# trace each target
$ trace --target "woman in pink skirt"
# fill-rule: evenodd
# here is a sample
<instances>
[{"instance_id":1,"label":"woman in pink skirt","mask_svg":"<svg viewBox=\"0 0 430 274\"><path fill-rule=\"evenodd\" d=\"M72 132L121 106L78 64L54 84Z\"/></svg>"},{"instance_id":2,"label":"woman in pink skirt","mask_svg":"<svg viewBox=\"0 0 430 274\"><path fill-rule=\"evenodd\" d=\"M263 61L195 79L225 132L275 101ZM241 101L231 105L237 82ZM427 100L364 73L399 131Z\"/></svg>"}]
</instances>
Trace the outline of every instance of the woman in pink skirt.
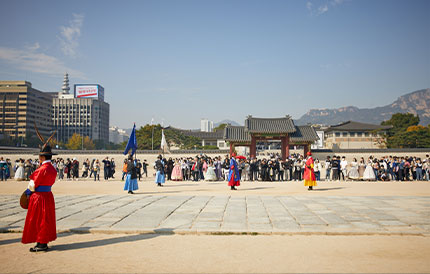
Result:
<instances>
[{"instance_id":1,"label":"woman in pink skirt","mask_svg":"<svg viewBox=\"0 0 430 274\"><path fill-rule=\"evenodd\" d=\"M171 176L173 181L182 181L182 175L181 162L176 159L175 162L172 172Z\"/></svg>"}]
</instances>

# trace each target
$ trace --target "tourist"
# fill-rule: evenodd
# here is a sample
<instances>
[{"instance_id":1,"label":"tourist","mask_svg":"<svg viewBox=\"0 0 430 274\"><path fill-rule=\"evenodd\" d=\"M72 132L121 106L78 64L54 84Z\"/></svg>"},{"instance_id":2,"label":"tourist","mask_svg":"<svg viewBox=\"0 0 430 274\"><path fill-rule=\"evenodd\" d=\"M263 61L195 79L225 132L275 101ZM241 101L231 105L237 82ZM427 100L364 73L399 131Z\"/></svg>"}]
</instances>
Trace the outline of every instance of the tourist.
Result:
<instances>
[{"instance_id":1,"label":"tourist","mask_svg":"<svg viewBox=\"0 0 430 274\"><path fill-rule=\"evenodd\" d=\"M7 179L7 172L8 166L6 162L3 158L4 157L0 157L0 180L2 181L6 181Z\"/></svg>"},{"instance_id":2,"label":"tourist","mask_svg":"<svg viewBox=\"0 0 430 274\"><path fill-rule=\"evenodd\" d=\"M122 177L121 181L124 181L124 178L127 174L127 163L128 163L127 159L124 159L122 171Z\"/></svg>"},{"instance_id":3,"label":"tourist","mask_svg":"<svg viewBox=\"0 0 430 274\"><path fill-rule=\"evenodd\" d=\"M423 165L420 158L418 158L416 164L415 162L415 166L416 180L418 181L422 181L423 179Z\"/></svg>"},{"instance_id":4,"label":"tourist","mask_svg":"<svg viewBox=\"0 0 430 274\"><path fill-rule=\"evenodd\" d=\"M170 157L168 161L167 162L166 169L167 167L167 173L166 171L167 176L167 180L172 180L172 174L174 166L174 162L171 157Z\"/></svg>"},{"instance_id":5,"label":"tourist","mask_svg":"<svg viewBox=\"0 0 430 274\"><path fill-rule=\"evenodd\" d=\"M217 176L215 172L215 168L213 163L212 160L209 160L209 163L206 174L205 175L205 180L208 181L217 181Z\"/></svg>"},{"instance_id":6,"label":"tourist","mask_svg":"<svg viewBox=\"0 0 430 274\"><path fill-rule=\"evenodd\" d=\"M141 159L137 159L136 168L139 182L141 180L142 174L142 164L140 160Z\"/></svg>"},{"instance_id":7,"label":"tourist","mask_svg":"<svg viewBox=\"0 0 430 274\"><path fill-rule=\"evenodd\" d=\"M305 164L304 179L304 185L307 186L308 186L308 190L313 190L313 187L317 185L314 170L313 171L314 165L314 160L313 160L311 152L307 152L307 155L308 157Z\"/></svg>"},{"instance_id":8,"label":"tourist","mask_svg":"<svg viewBox=\"0 0 430 274\"><path fill-rule=\"evenodd\" d=\"M110 166L110 170L109 177L113 179L114 179L114 175L116 171L116 164L113 157L112 159L111 157Z\"/></svg>"},{"instance_id":9,"label":"tourist","mask_svg":"<svg viewBox=\"0 0 430 274\"><path fill-rule=\"evenodd\" d=\"M331 162L331 166L332 180L335 181L339 180L339 174L340 162L338 161L336 156L333 156Z\"/></svg>"},{"instance_id":10,"label":"tourist","mask_svg":"<svg viewBox=\"0 0 430 274\"><path fill-rule=\"evenodd\" d=\"M344 180L345 182L345 180L348 176L347 170L348 162L347 162L345 157L343 156L341 161L340 164L340 174L342 178L342 180Z\"/></svg>"},{"instance_id":11,"label":"tourist","mask_svg":"<svg viewBox=\"0 0 430 274\"><path fill-rule=\"evenodd\" d=\"M314 166L314 170L316 181L320 181L321 177L320 178L320 174L322 167L322 166L319 160L320 159L315 159Z\"/></svg>"},{"instance_id":12,"label":"tourist","mask_svg":"<svg viewBox=\"0 0 430 274\"><path fill-rule=\"evenodd\" d=\"M330 178L331 170L332 167L331 164L330 156L327 156L327 159L325 161L325 165L324 167L326 171L326 175L325 180L327 181L331 181L331 176Z\"/></svg>"},{"instance_id":13,"label":"tourist","mask_svg":"<svg viewBox=\"0 0 430 274\"><path fill-rule=\"evenodd\" d=\"M375 173L372 166L373 163L371 158L369 158L367 162L366 168L363 175L363 179L369 181L375 181L376 179Z\"/></svg>"},{"instance_id":14,"label":"tourist","mask_svg":"<svg viewBox=\"0 0 430 274\"><path fill-rule=\"evenodd\" d=\"M350 165L351 167L350 171L348 173L348 178L352 180L358 180L360 177L358 169L358 163L356 158L354 158Z\"/></svg>"},{"instance_id":15,"label":"tourist","mask_svg":"<svg viewBox=\"0 0 430 274\"><path fill-rule=\"evenodd\" d=\"M101 168L99 160L97 159L94 164L93 167L94 181L98 180L99 182L100 180L100 174Z\"/></svg>"},{"instance_id":16,"label":"tourist","mask_svg":"<svg viewBox=\"0 0 430 274\"><path fill-rule=\"evenodd\" d=\"M176 181L181 181L183 180L182 167L182 166L181 162L177 159L176 159L173 166L171 173L171 180Z\"/></svg>"},{"instance_id":17,"label":"tourist","mask_svg":"<svg viewBox=\"0 0 430 274\"><path fill-rule=\"evenodd\" d=\"M53 134L45 143L43 139L39 137L44 144L41 148L39 155L40 166L30 177L31 180L26 191L27 197L29 197L28 209L22 237L22 242L23 244L38 242L33 248L30 248L30 252L43 252L48 250L48 243L57 239L56 228L55 203L51 188L55 181L57 174L57 172L51 163L52 156L55 155L51 150L49 143L53 136Z\"/></svg>"},{"instance_id":18,"label":"tourist","mask_svg":"<svg viewBox=\"0 0 430 274\"><path fill-rule=\"evenodd\" d=\"M78 163L77 158L73 158L72 167L72 179L74 180L79 178L79 161Z\"/></svg>"},{"instance_id":19,"label":"tourist","mask_svg":"<svg viewBox=\"0 0 430 274\"><path fill-rule=\"evenodd\" d=\"M240 177L238 168L237 163L235 158L237 154L233 153L230 160L229 174L228 177L228 184L231 188L231 190L237 190L236 187L236 186L240 186Z\"/></svg>"},{"instance_id":20,"label":"tourist","mask_svg":"<svg viewBox=\"0 0 430 274\"><path fill-rule=\"evenodd\" d=\"M83 162L82 166L82 170L83 172L81 177L84 178L88 177L89 163L89 159L87 159Z\"/></svg>"},{"instance_id":21,"label":"tourist","mask_svg":"<svg viewBox=\"0 0 430 274\"><path fill-rule=\"evenodd\" d=\"M146 159L145 158L142 164L143 174L144 172L146 178L148 175L147 168L148 164Z\"/></svg>"},{"instance_id":22,"label":"tourist","mask_svg":"<svg viewBox=\"0 0 430 274\"><path fill-rule=\"evenodd\" d=\"M127 162L127 174L125 183L124 187L124 191L128 191L128 194L134 194L133 190L134 191L138 190L137 173L135 164L135 160L134 162L133 159L132 155L129 155Z\"/></svg>"},{"instance_id":23,"label":"tourist","mask_svg":"<svg viewBox=\"0 0 430 274\"><path fill-rule=\"evenodd\" d=\"M25 179L25 173L24 166L25 168L24 160L22 159L20 159L18 163L18 168L16 169L15 176L14 175L15 180L20 181L26 180Z\"/></svg>"},{"instance_id":24,"label":"tourist","mask_svg":"<svg viewBox=\"0 0 430 274\"><path fill-rule=\"evenodd\" d=\"M58 176L59 180L63 180L64 178L64 170L65 164L64 166L64 161L63 159L59 159L57 164Z\"/></svg>"},{"instance_id":25,"label":"tourist","mask_svg":"<svg viewBox=\"0 0 430 274\"><path fill-rule=\"evenodd\" d=\"M108 180L110 176L110 174L111 162L110 162L108 157L107 157L102 161L104 165L104 180Z\"/></svg>"}]
</instances>

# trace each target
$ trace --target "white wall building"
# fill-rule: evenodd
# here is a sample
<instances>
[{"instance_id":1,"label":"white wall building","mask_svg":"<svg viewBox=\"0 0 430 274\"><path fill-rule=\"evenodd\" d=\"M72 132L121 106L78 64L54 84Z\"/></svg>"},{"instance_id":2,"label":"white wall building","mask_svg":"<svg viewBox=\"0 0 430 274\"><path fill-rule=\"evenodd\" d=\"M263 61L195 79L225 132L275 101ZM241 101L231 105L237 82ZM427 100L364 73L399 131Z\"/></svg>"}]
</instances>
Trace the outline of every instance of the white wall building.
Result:
<instances>
[{"instance_id":1,"label":"white wall building","mask_svg":"<svg viewBox=\"0 0 430 274\"><path fill-rule=\"evenodd\" d=\"M113 126L109 128L109 142L116 144L119 144L123 142L128 141L129 136L127 135L126 131L115 126Z\"/></svg>"}]
</instances>

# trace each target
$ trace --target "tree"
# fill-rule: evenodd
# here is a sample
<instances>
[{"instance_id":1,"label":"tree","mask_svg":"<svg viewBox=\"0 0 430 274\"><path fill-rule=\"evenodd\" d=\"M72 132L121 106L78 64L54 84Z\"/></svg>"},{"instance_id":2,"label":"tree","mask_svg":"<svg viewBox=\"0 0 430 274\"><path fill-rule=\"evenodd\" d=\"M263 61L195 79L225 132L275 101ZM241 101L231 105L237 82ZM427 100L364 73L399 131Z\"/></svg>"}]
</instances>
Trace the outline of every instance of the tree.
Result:
<instances>
[{"instance_id":1,"label":"tree","mask_svg":"<svg viewBox=\"0 0 430 274\"><path fill-rule=\"evenodd\" d=\"M95 149L95 145L93 141L88 137L90 136L85 136L83 140L83 145L84 149L89 150L93 150Z\"/></svg>"},{"instance_id":2,"label":"tree","mask_svg":"<svg viewBox=\"0 0 430 274\"><path fill-rule=\"evenodd\" d=\"M394 127L388 132L394 133L404 131L409 127L412 126L416 126L418 125L420 121L419 117L411 113L395 113L397 114L393 114L390 120L384 121L380 124L383 125L390 125Z\"/></svg>"},{"instance_id":3,"label":"tree","mask_svg":"<svg viewBox=\"0 0 430 274\"><path fill-rule=\"evenodd\" d=\"M81 149L82 145L82 136L80 134L74 133L70 139L69 137L68 143L66 145L67 149L76 150Z\"/></svg>"},{"instance_id":4,"label":"tree","mask_svg":"<svg viewBox=\"0 0 430 274\"><path fill-rule=\"evenodd\" d=\"M387 131L386 142L388 148L426 148L430 147L430 127L426 127L419 125L419 117L414 115L410 113L397 113L392 116L390 120L382 122L381 125L391 125L394 127Z\"/></svg>"},{"instance_id":5,"label":"tree","mask_svg":"<svg viewBox=\"0 0 430 274\"><path fill-rule=\"evenodd\" d=\"M223 123L214 128L214 130L215 132L219 130L224 130L224 128L229 124Z\"/></svg>"}]
</instances>

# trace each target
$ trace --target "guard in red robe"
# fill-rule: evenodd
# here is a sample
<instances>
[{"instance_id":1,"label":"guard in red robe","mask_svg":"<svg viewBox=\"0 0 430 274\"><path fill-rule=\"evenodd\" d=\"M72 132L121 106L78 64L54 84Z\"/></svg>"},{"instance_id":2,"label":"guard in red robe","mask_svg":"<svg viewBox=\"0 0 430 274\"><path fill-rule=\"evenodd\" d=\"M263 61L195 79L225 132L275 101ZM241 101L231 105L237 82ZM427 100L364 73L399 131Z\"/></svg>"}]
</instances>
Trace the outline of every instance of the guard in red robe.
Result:
<instances>
[{"instance_id":1,"label":"guard in red robe","mask_svg":"<svg viewBox=\"0 0 430 274\"><path fill-rule=\"evenodd\" d=\"M231 157L230 164L230 168L228 178L228 184L231 188L231 190L237 190L236 187L236 186L240 186L240 176L237 163L235 159L236 155L234 152Z\"/></svg>"},{"instance_id":2,"label":"guard in red robe","mask_svg":"<svg viewBox=\"0 0 430 274\"><path fill-rule=\"evenodd\" d=\"M55 182L57 172L51 163L52 155L55 155L51 150L49 143L55 133L54 133L42 147L39 156L40 167L30 176L30 182L26 194L30 196L29 199L28 210L22 237L22 243L26 244L37 242L36 247L30 248L30 252L48 251L48 242L54 241L57 237L56 232L56 227L55 204L54 197L51 191L51 187ZM36 127L39 138L44 141L38 132Z\"/></svg>"},{"instance_id":3,"label":"guard in red robe","mask_svg":"<svg viewBox=\"0 0 430 274\"><path fill-rule=\"evenodd\" d=\"M304 179L304 185L307 186L308 186L308 190L312 190L314 185L315 186L317 185L314 170L314 161L311 155L311 152L308 152L307 155L308 157L305 164Z\"/></svg>"}]
</instances>

